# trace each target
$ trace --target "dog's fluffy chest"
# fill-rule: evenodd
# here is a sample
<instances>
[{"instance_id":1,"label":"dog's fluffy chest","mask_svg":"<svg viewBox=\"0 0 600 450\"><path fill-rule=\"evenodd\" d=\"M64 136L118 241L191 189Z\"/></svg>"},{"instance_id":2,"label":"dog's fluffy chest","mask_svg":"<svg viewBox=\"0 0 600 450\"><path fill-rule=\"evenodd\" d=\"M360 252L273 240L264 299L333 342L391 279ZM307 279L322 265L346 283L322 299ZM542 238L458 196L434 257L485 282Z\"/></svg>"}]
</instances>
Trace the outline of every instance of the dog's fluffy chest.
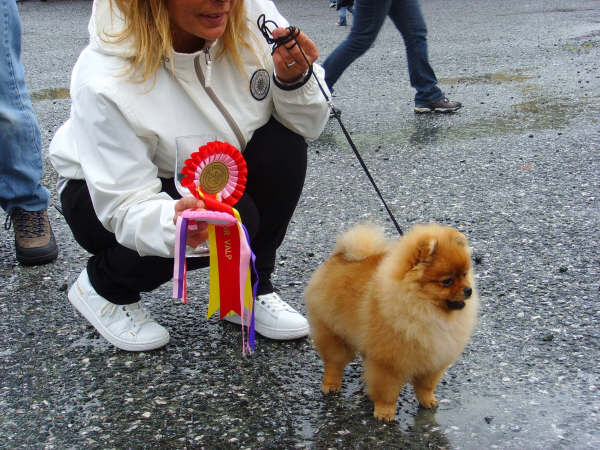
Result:
<instances>
[{"instance_id":1,"label":"dog's fluffy chest","mask_svg":"<svg viewBox=\"0 0 600 450\"><path fill-rule=\"evenodd\" d=\"M362 332L364 337L360 350L363 355L368 352L371 357L385 361L390 365L399 367L410 376L426 371L435 371L444 369L457 359L468 341L475 322L477 307L477 303L473 302L463 310L453 314L449 317L429 314L422 316L395 314L385 314L384 310L381 317L371 316ZM382 326L383 322L388 326Z\"/></svg>"}]
</instances>

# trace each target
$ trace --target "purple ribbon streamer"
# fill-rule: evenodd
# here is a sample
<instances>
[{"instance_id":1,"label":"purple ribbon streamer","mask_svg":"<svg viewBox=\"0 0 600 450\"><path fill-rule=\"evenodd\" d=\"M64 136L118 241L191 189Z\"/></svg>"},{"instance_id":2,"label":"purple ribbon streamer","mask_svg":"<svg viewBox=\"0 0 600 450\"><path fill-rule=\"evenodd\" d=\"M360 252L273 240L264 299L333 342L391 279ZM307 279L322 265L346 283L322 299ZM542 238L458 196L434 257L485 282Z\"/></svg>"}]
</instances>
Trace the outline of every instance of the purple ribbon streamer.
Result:
<instances>
[{"instance_id":1,"label":"purple ribbon streamer","mask_svg":"<svg viewBox=\"0 0 600 450\"><path fill-rule=\"evenodd\" d=\"M175 242L178 247L178 252L176 252L174 263L175 287L173 294L173 298L181 299L184 294L184 267L186 259L186 248L188 219L181 217L178 226L179 242Z\"/></svg>"},{"instance_id":2,"label":"purple ribbon streamer","mask_svg":"<svg viewBox=\"0 0 600 450\"><path fill-rule=\"evenodd\" d=\"M258 275L255 264L256 257L251 248L250 247L251 261L251 266L253 271L255 275L255 281L253 285L252 312L248 340L248 344L252 352L255 350L255 301L257 293L258 279ZM245 226L240 222L245 233L248 244L250 243L250 239L249 234Z\"/></svg>"}]
</instances>

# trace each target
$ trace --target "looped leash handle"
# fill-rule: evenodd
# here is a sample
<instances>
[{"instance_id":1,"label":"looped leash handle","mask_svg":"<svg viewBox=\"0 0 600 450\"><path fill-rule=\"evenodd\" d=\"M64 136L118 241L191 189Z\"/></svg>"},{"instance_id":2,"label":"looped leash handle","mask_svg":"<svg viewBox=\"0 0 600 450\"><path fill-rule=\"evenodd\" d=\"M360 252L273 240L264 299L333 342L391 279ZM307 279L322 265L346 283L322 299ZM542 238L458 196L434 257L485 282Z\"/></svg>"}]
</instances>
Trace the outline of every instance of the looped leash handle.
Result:
<instances>
[{"instance_id":1,"label":"looped leash handle","mask_svg":"<svg viewBox=\"0 0 600 450\"><path fill-rule=\"evenodd\" d=\"M271 55L275 52L277 48L294 40L294 43L289 49L298 44L296 39L300 32L298 28L291 26L287 28L290 33L279 38L274 38L272 31L268 25L272 25L273 28L280 28L273 20L267 20L265 14L261 14L257 20L257 25L263 36L269 45L272 45L272 50ZM303 56L304 52L302 52Z\"/></svg>"}]
</instances>

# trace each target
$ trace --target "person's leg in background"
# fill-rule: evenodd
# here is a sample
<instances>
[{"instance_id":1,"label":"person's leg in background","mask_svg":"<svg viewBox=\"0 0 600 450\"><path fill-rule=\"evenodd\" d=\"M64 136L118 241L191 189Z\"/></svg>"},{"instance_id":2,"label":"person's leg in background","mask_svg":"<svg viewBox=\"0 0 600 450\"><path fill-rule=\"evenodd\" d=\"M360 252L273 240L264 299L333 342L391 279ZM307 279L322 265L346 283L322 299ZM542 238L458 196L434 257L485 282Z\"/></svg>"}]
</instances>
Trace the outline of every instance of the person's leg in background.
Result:
<instances>
[{"instance_id":1,"label":"person's leg in background","mask_svg":"<svg viewBox=\"0 0 600 450\"><path fill-rule=\"evenodd\" d=\"M405 43L409 76L411 86L416 89L415 100L415 112L452 112L460 108L461 104L457 102L452 102L445 98L443 93L437 85L438 81L429 61L427 42L427 27L420 7L419 0L393 0L389 10L389 16L401 34Z\"/></svg>"},{"instance_id":2,"label":"person's leg in background","mask_svg":"<svg viewBox=\"0 0 600 450\"><path fill-rule=\"evenodd\" d=\"M0 205L7 214L5 229L13 227L15 234L15 245L17 261L25 265L35 265L48 263L56 259L58 250L48 218L47 211L49 200L49 191L40 184L43 169L40 131L25 82L24 69L20 59L21 55L21 25L16 4L13 0L0 0L0 158Z\"/></svg>"},{"instance_id":3,"label":"person's leg in background","mask_svg":"<svg viewBox=\"0 0 600 450\"><path fill-rule=\"evenodd\" d=\"M336 25L339 26L346 26L347 24L347 7L343 6L339 8L338 13L338 19Z\"/></svg>"},{"instance_id":4,"label":"person's leg in background","mask_svg":"<svg viewBox=\"0 0 600 450\"><path fill-rule=\"evenodd\" d=\"M323 63L325 71L325 80L330 90L333 91L333 87L339 78L343 73L354 61L368 50L375 40L384 22L392 0L356 0L353 9L353 21L351 29L345 40L327 57Z\"/></svg>"}]
</instances>

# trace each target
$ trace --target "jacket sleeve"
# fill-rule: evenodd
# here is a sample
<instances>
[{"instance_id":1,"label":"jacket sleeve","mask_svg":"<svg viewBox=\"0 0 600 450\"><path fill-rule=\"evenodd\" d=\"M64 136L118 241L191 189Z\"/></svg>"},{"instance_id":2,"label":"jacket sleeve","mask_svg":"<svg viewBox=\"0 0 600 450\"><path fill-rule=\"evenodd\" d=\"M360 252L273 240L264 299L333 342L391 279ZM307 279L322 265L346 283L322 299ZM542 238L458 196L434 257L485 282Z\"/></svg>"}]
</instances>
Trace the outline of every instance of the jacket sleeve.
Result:
<instances>
[{"instance_id":1,"label":"jacket sleeve","mask_svg":"<svg viewBox=\"0 0 600 450\"><path fill-rule=\"evenodd\" d=\"M173 255L175 228L173 222L175 201L165 193L161 193L162 184L158 176L158 170L152 160L157 138L150 136L137 136L133 124L135 120L128 111L118 106L95 88L88 85L80 88L73 97L71 123L75 147L97 216L105 228L114 233L118 242L124 246L136 251L142 256L146 255L169 257Z\"/></svg>"},{"instance_id":2,"label":"jacket sleeve","mask_svg":"<svg viewBox=\"0 0 600 450\"><path fill-rule=\"evenodd\" d=\"M317 139L323 131L329 117L329 109L326 101L315 79L316 76L328 97L330 93L324 80L324 69L314 62L313 67L314 75L302 86L293 90L285 90L272 83L274 108L273 114L276 119L288 128L309 140ZM279 12L273 2L264 0L252 0L247 4L250 23L256 23L256 20L261 13L265 14L267 20L271 20L281 27L289 27L289 22ZM262 36L258 37L264 44L269 55L270 49ZM270 62L273 71L272 58Z\"/></svg>"},{"instance_id":3,"label":"jacket sleeve","mask_svg":"<svg viewBox=\"0 0 600 450\"><path fill-rule=\"evenodd\" d=\"M321 86L329 98L331 95L324 80L324 68L313 62L313 74L307 82L302 86L293 90L284 90L274 84L273 88L274 114L275 118L288 128L310 140L314 140L318 138L322 132L326 124L329 117L329 108L325 98L318 85L314 77L317 77Z\"/></svg>"}]
</instances>

